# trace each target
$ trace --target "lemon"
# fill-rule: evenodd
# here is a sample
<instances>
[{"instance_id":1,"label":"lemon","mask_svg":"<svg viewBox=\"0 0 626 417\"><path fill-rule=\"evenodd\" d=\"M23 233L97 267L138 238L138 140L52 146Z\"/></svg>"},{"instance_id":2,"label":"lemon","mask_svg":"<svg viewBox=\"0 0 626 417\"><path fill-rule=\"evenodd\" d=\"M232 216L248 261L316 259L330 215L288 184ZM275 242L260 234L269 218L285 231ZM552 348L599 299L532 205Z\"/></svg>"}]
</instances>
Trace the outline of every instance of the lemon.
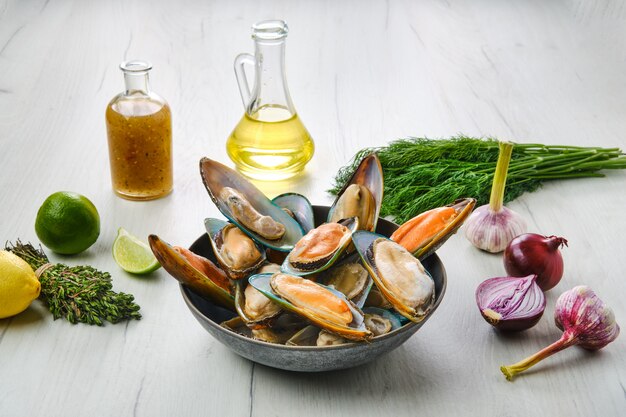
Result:
<instances>
[{"instance_id":1,"label":"lemon","mask_svg":"<svg viewBox=\"0 0 626 417\"><path fill-rule=\"evenodd\" d=\"M23 260L14 254L7 251L0 251L0 319L13 316L25 310L31 303L35 299L39 296L41 287L40 283L31 267Z\"/></svg>"},{"instance_id":2,"label":"lemon","mask_svg":"<svg viewBox=\"0 0 626 417\"><path fill-rule=\"evenodd\" d=\"M100 232L100 218L96 208L90 200L77 193L60 191L51 195L44 201L37 214L35 228L37 235L43 244L55 252L62 254L76 254L89 248L97 239Z\"/></svg>"},{"instance_id":3,"label":"lemon","mask_svg":"<svg viewBox=\"0 0 626 417\"><path fill-rule=\"evenodd\" d=\"M158 260L154 256L149 246L134 236L130 234L124 229L120 227L116 238L113 245L113 256L118 265L127 272L135 274L146 274L154 271L160 267Z\"/></svg>"}]
</instances>

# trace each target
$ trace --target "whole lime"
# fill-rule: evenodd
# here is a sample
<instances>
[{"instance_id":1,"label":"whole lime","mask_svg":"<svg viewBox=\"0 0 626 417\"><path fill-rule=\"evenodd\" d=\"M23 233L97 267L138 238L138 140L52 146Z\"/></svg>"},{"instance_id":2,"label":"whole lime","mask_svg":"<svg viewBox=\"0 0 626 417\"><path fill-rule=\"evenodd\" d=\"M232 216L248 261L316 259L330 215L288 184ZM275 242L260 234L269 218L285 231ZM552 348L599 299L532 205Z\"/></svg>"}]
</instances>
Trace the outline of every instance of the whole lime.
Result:
<instances>
[{"instance_id":1,"label":"whole lime","mask_svg":"<svg viewBox=\"0 0 626 417\"><path fill-rule=\"evenodd\" d=\"M100 231L100 218L96 208L91 201L82 195L71 192L60 191L49 196L43 203L38 211L35 226L36 233L41 242L51 250L60 254L76 254L89 248L98 238Z\"/></svg>"}]
</instances>

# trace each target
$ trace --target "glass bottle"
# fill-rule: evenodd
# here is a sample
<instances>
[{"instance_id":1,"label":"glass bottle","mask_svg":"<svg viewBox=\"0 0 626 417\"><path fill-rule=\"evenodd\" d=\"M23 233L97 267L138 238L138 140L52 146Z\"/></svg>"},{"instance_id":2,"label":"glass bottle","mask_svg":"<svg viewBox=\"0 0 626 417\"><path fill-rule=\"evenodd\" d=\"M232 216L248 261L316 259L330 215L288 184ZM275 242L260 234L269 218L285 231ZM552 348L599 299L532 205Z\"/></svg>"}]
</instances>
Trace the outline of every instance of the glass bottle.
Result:
<instances>
[{"instance_id":1,"label":"glass bottle","mask_svg":"<svg viewBox=\"0 0 626 417\"><path fill-rule=\"evenodd\" d=\"M108 105L106 111L106 123L108 136L109 154L113 191L120 197L131 200L151 200L167 195L172 191L173 183L171 113L170 108L165 100L150 90L148 74L152 67L150 63L143 61L127 61L120 64L120 68L124 73L125 91L114 97Z\"/></svg>"},{"instance_id":2,"label":"glass bottle","mask_svg":"<svg viewBox=\"0 0 626 417\"><path fill-rule=\"evenodd\" d=\"M255 45L255 55L241 54L235 58L234 68L245 111L244 115L227 140L227 153L240 171L251 178L263 180L279 180L288 178L300 172L314 154L314 144L312 138L298 116L290 96L286 81L284 60L286 39L288 31L286 22L279 20L268 20L254 24L252 37ZM255 70L252 92L249 87L244 68L246 64L254 66Z\"/></svg>"}]
</instances>

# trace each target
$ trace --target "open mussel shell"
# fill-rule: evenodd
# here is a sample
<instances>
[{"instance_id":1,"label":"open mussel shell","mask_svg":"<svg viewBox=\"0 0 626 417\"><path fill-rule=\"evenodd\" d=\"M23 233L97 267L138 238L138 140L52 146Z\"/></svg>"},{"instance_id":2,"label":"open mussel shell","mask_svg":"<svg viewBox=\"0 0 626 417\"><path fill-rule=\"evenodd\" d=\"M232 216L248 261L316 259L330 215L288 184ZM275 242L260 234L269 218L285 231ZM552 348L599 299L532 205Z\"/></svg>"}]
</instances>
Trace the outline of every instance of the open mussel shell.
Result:
<instances>
[{"instance_id":1,"label":"open mussel shell","mask_svg":"<svg viewBox=\"0 0 626 417\"><path fill-rule=\"evenodd\" d=\"M382 333L384 334L398 329L402 327L402 321L400 317L405 318L402 316L398 317L397 313L384 309L373 307L367 307L363 309L365 316L365 323L368 328L375 334L377 333L372 329L368 323L368 315L379 316L386 320L390 322L390 328L388 332Z\"/></svg>"},{"instance_id":2,"label":"open mussel shell","mask_svg":"<svg viewBox=\"0 0 626 417\"><path fill-rule=\"evenodd\" d=\"M231 310L235 310L234 298L229 287L228 281L223 271L216 266L209 260L205 258L197 258L203 264L194 266L191 261L184 256L170 245L155 235L150 235L148 239L153 253L159 262L168 273L180 282L189 287L199 294L209 299L219 305ZM192 253L193 256L199 256Z\"/></svg>"},{"instance_id":3,"label":"open mussel shell","mask_svg":"<svg viewBox=\"0 0 626 417\"><path fill-rule=\"evenodd\" d=\"M293 275L304 276L318 273L327 269L337 262L341 257L345 251L351 244L351 236L358 228L358 218L341 219L338 223L347 229L343 235L335 242L328 246L328 253L318 254L318 249L317 245L309 245L309 243L317 239L327 239L333 236L327 233L321 232L321 227L327 225L327 222L310 231L298 242L294 248L285 259L281 267L282 272ZM316 252L316 256L310 258L310 262L301 260L306 258L306 254L314 251ZM309 247L313 250L300 250L301 247Z\"/></svg>"},{"instance_id":4,"label":"open mussel shell","mask_svg":"<svg viewBox=\"0 0 626 417\"><path fill-rule=\"evenodd\" d=\"M206 230L210 240L213 251L219 264L229 277L235 281L250 275L262 265L266 259L266 253L264 248L260 244L238 230L236 225L214 218L208 218L204 220Z\"/></svg>"},{"instance_id":5,"label":"open mussel shell","mask_svg":"<svg viewBox=\"0 0 626 417\"><path fill-rule=\"evenodd\" d=\"M403 316L414 322L420 322L425 318L433 307L435 299L435 284L429 272L423 267L418 259L413 257L405 248L383 236L375 233L364 231L356 231L351 238L365 266L368 270L381 294L390 302L395 310ZM385 244L383 252L381 242ZM380 254L376 251L381 248ZM385 260L384 265L379 263Z\"/></svg>"},{"instance_id":6,"label":"open mussel shell","mask_svg":"<svg viewBox=\"0 0 626 417\"><path fill-rule=\"evenodd\" d=\"M316 346L316 342L318 338L321 328L311 325L305 327L293 335L285 344L289 346Z\"/></svg>"},{"instance_id":7,"label":"open mussel shell","mask_svg":"<svg viewBox=\"0 0 626 417\"><path fill-rule=\"evenodd\" d=\"M294 336L295 332L292 330L276 329L268 327L262 328L251 329L251 338L262 341L270 343L280 344L281 345L287 343L285 342Z\"/></svg>"},{"instance_id":8,"label":"open mussel shell","mask_svg":"<svg viewBox=\"0 0 626 417\"><path fill-rule=\"evenodd\" d=\"M321 277L321 283L327 286L331 286L338 291L342 293L359 308L363 307L367 299L373 284L373 280L367 270L362 265L361 260L358 254L354 253L334 265L323 273Z\"/></svg>"},{"instance_id":9,"label":"open mussel shell","mask_svg":"<svg viewBox=\"0 0 626 417\"><path fill-rule=\"evenodd\" d=\"M202 158L200 162L200 171L203 182L212 200L220 211L226 217L254 240L263 245L272 249L289 253L304 234L301 227L297 221L279 207L271 202L259 189L237 172L209 158ZM283 225L285 229L281 237L277 239L269 239L262 236L257 232L244 225L234 214L229 206L219 197L225 187L231 188L243 196L254 210L261 215L271 217L274 221Z\"/></svg>"},{"instance_id":10,"label":"open mussel shell","mask_svg":"<svg viewBox=\"0 0 626 417\"><path fill-rule=\"evenodd\" d=\"M336 297L345 302L352 316L352 320L349 324L345 325L330 321L317 315L315 312L304 307L297 306L276 294L270 284L273 274L257 274L249 277L249 282L258 290L279 304L284 309L307 319L317 326L339 335L347 339L360 341L361 340L368 340L372 335L370 331L365 328L363 321L364 317L362 312L355 306L347 300L343 294L331 288L317 284L329 291Z\"/></svg>"},{"instance_id":11,"label":"open mussel shell","mask_svg":"<svg viewBox=\"0 0 626 417\"><path fill-rule=\"evenodd\" d=\"M472 212L476 204L476 199L472 198L457 199L454 203L445 206L436 208L420 214L402 225L392 234L391 239L404 247L421 261L434 252L446 242L448 238L454 234L462 225Z\"/></svg>"},{"instance_id":12,"label":"open mussel shell","mask_svg":"<svg viewBox=\"0 0 626 417\"><path fill-rule=\"evenodd\" d=\"M248 324L253 326L264 325L269 325L284 312L280 306L250 285L247 279L237 282L244 283L240 286L236 286L235 299L235 303L238 313ZM281 271L279 264L266 262L257 270L257 274L268 273L272 274ZM241 287L244 291L238 291Z\"/></svg>"},{"instance_id":13,"label":"open mussel shell","mask_svg":"<svg viewBox=\"0 0 626 417\"><path fill-rule=\"evenodd\" d=\"M331 248L328 253L319 254L318 246L315 241L317 239L322 240L332 238L332 234L321 232L321 228L329 224L325 223L309 231L296 245L286 258L281 267L282 271L287 274L302 276L314 274L325 270L329 268L340 259L344 252L352 244L351 235L359 228L359 220L355 217L341 220L337 223L345 227L346 229L342 236L336 242L332 242ZM316 257L310 257L306 255L312 252L316 252ZM301 250L301 248L311 248L311 250L307 249Z\"/></svg>"},{"instance_id":14,"label":"open mussel shell","mask_svg":"<svg viewBox=\"0 0 626 417\"><path fill-rule=\"evenodd\" d=\"M246 325L252 328L258 328L265 327L270 324L273 320L283 312L281 306L270 299L251 285L245 280L238 280L235 284L235 308L240 318L244 321Z\"/></svg>"},{"instance_id":15,"label":"open mussel shell","mask_svg":"<svg viewBox=\"0 0 626 417\"><path fill-rule=\"evenodd\" d=\"M378 288L374 285L370 290L364 303L364 307L373 307L377 308L386 309L392 308L391 303L383 296Z\"/></svg>"},{"instance_id":16,"label":"open mussel shell","mask_svg":"<svg viewBox=\"0 0 626 417\"><path fill-rule=\"evenodd\" d=\"M287 210L293 215L292 217L299 223L302 228L304 233L306 233L315 227L313 208L308 199L303 195L295 193L285 193L275 197L272 202L282 209Z\"/></svg>"},{"instance_id":17,"label":"open mussel shell","mask_svg":"<svg viewBox=\"0 0 626 417\"><path fill-rule=\"evenodd\" d=\"M238 334L251 338L252 336L252 331L246 324L241 317L237 316L221 323L220 322L220 326Z\"/></svg>"},{"instance_id":18,"label":"open mussel shell","mask_svg":"<svg viewBox=\"0 0 626 417\"><path fill-rule=\"evenodd\" d=\"M311 345L298 344L287 346L258 341L226 329L218 324L237 316L236 313L218 306L213 302L201 296L185 285L181 284L181 295L191 314L211 336L238 355L260 364L277 368L300 372L326 371L342 369L358 366L378 358L385 358L384 354L400 346L420 330L427 320L418 323L406 321L402 327L385 335L372 338L371 343L349 343L344 345L320 347ZM423 261L424 266L432 273L436 286L436 301L427 318L431 317L444 298L447 284L447 279L445 269L438 256L434 254ZM203 232L191 246L192 251L213 260L213 252L207 234ZM384 219L380 219L376 231L388 237L398 227ZM329 207L313 206L316 220L326 219ZM286 312L278 317L272 328L285 317L293 314ZM310 322L306 321L300 329L304 328ZM239 317L240 324L247 328Z\"/></svg>"},{"instance_id":19,"label":"open mussel shell","mask_svg":"<svg viewBox=\"0 0 626 417\"><path fill-rule=\"evenodd\" d=\"M287 341L291 339L302 329L307 325L307 321L296 315L287 313L277 318L273 322L271 327L260 327L252 328L249 337L258 340L270 343L284 345Z\"/></svg>"},{"instance_id":20,"label":"open mussel shell","mask_svg":"<svg viewBox=\"0 0 626 417\"><path fill-rule=\"evenodd\" d=\"M382 203L384 188L382 167L378 157L374 152L364 158L359 165L352 176L346 183L343 188L338 194L336 199L328 212L327 222L333 222L346 217L358 216L360 221L359 230L375 231Z\"/></svg>"},{"instance_id":21,"label":"open mussel shell","mask_svg":"<svg viewBox=\"0 0 626 417\"><path fill-rule=\"evenodd\" d=\"M220 323L220 326L233 332L252 339L269 343L280 344L284 344L295 336L300 328L277 326L274 328L262 327L254 328L250 328L241 317L235 317L231 319Z\"/></svg>"}]
</instances>

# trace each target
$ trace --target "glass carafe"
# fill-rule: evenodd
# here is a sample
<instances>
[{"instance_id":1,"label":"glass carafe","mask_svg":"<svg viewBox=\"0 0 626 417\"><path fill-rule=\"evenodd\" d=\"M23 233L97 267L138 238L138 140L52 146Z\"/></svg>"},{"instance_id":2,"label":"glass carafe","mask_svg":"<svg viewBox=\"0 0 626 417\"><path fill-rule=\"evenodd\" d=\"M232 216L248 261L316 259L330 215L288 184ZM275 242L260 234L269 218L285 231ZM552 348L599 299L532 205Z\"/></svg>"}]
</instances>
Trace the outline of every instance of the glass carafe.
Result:
<instances>
[{"instance_id":1,"label":"glass carafe","mask_svg":"<svg viewBox=\"0 0 626 417\"><path fill-rule=\"evenodd\" d=\"M244 115L227 140L227 153L241 173L255 179L266 180L282 180L301 172L314 153L314 143L309 133L299 118L290 96L286 81L284 60L286 39L288 31L287 24L279 19L254 23L252 37L255 44L255 54L241 54L236 57L234 67L245 111ZM244 68L245 64L254 66L254 85L250 91Z\"/></svg>"},{"instance_id":2,"label":"glass carafe","mask_svg":"<svg viewBox=\"0 0 626 417\"><path fill-rule=\"evenodd\" d=\"M149 86L148 73L152 67L146 61L129 61L121 63L120 68L124 72L125 90L113 98L106 109L106 123L108 135L109 155L113 190L120 197L132 200L149 200L159 198L171 192L173 185L171 112L169 106L165 100L150 90Z\"/></svg>"}]
</instances>

